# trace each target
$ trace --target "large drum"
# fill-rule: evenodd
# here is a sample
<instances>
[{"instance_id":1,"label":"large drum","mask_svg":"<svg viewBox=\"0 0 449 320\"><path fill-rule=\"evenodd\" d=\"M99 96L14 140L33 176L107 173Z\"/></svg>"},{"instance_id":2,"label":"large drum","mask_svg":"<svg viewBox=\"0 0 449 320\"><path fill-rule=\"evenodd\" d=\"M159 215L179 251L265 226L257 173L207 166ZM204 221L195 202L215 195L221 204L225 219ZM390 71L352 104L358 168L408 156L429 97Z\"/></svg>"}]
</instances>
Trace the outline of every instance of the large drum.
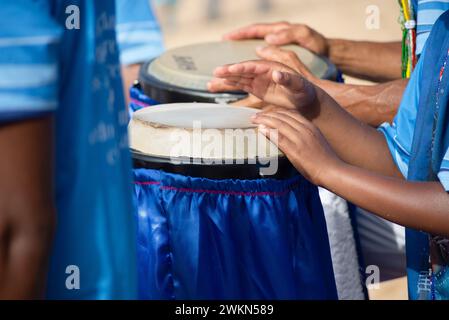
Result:
<instances>
[{"instance_id":1,"label":"large drum","mask_svg":"<svg viewBox=\"0 0 449 320\"><path fill-rule=\"evenodd\" d=\"M234 102L247 96L243 92L210 93L207 89L207 83L213 78L213 71L216 67L232 63L257 59L256 48L267 44L260 40L251 40L249 41L236 41L214 42L190 45L169 50L159 57L143 65L140 72L139 81L143 91L150 100L146 102L152 104L165 103L192 102ZM309 51L297 46L285 46L286 49L293 50L317 77L327 79L336 79L337 73L336 67L325 58L315 55Z\"/></svg>"},{"instance_id":2,"label":"large drum","mask_svg":"<svg viewBox=\"0 0 449 320\"><path fill-rule=\"evenodd\" d=\"M135 113L129 127L134 163L134 191L139 232L138 237L139 280L141 299L337 299L337 294L324 215L317 188L298 174L278 149L254 128L249 117L255 113L254 109L213 104L175 104L146 108Z\"/></svg>"},{"instance_id":3,"label":"large drum","mask_svg":"<svg viewBox=\"0 0 449 320\"><path fill-rule=\"evenodd\" d=\"M255 51L258 46L264 45L264 41L240 41L238 42L218 42L192 45L170 50L158 58L145 64L141 69L139 82L131 90L132 101L130 105L131 113L142 108L160 103L183 102L234 102L247 96L243 92L211 93L207 91L207 82L211 80L214 68L220 65L252 59L256 59ZM323 189L319 189L325 214L338 293L339 299L365 299L365 294L363 284L364 269L358 255L357 238L353 227L354 221L351 216L351 211L346 201ZM294 50L317 77L335 80L339 76L334 65L324 58L319 57L304 49L294 46L288 46L287 49ZM244 179L249 171L249 166L240 166L240 170L236 170L237 166L233 166L231 172L227 171L228 166L206 166L215 174L219 172L226 171L223 177ZM170 170L180 170L189 176L199 172L206 176L205 167L196 165L190 166L174 166L163 161L162 166L170 166Z\"/></svg>"}]
</instances>

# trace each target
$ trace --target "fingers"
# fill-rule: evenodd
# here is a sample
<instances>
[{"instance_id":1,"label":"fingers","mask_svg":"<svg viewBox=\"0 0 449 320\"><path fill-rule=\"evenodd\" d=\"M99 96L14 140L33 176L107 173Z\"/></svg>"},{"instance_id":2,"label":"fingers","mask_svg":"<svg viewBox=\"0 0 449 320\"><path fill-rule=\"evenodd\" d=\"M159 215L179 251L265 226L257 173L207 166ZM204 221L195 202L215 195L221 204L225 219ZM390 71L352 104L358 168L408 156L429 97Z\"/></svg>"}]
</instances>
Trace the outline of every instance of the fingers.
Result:
<instances>
[{"instance_id":1,"label":"fingers","mask_svg":"<svg viewBox=\"0 0 449 320\"><path fill-rule=\"evenodd\" d=\"M295 52L288 50L283 49L275 46L266 46L268 47L258 48L257 51L257 55L261 58L270 61L272 61L283 64L298 72L307 77L311 75L310 71L302 62Z\"/></svg>"},{"instance_id":2,"label":"fingers","mask_svg":"<svg viewBox=\"0 0 449 320\"><path fill-rule=\"evenodd\" d=\"M241 90L239 87L231 84L224 79L216 79L218 78L211 80L208 84L208 90L211 92L222 92L237 91Z\"/></svg>"},{"instance_id":3,"label":"fingers","mask_svg":"<svg viewBox=\"0 0 449 320\"><path fill-rule=\"evenodd\" d=\"M314 127L310 123L297 121L291 117L275 112L268 113L263 113L257 116L253 121L254 123L258 124L259 131L267 137L283 151L288 157L292 156L291 152L303 148L303 142L305 137L310 137L314 130Z\"/></svg>"},{"instance_id":4,"label":"fingers","mask_svg":"<svg viewBox=\"0 0 449 320\"><path fill-rule=\"evenodd\" d=\"M264 104L263 101L256 97L250 94L247 98L242 99L235 102L231 103L231 105L236 106L240 106L253 108L260 109L264 108Z\"/></svg>"},{"instance_id":5,"label":"fingers","mask_svg":"<svg viewBox=\"0 0 449 320\"><path fill-rule=\"evenodd\" d=\"M272 78L275 83L279 85L283 86L293 93L299 93L303 91L305 87L305 80L301 76L297 75L287 72L278 71L274 71L272 75Z\"/></svg>"},{"instance_id":6,"label":"fingers","mask_svg":"<svg viewBox=\"0 0 449 320\"><path fill-rule=\"evenodd\" d=\"M285 123L298 130L298 126L303 126L310 129L314 128L313 124L297 112L293 112L285 109L277 109L279 110L268 112L264 111L264 112L258 114L254 119L254 123L259 124L257 123L266 117L270 117L268 118L276 119Z\"/></svg>"},{"instance_id":7,"label":"fingers","mask_svg":"<svg viewBox=\"0 0 449 320\"><path fill-rule=\"evenodd\" d=\"M265 111L258 114L252 119L255 124L262 124L282 131L284 127L274 127L270 124L280 124L280 122L298 130L304 127L313 130L314 126L312 123L297 112L284 109L276 109L273 111L268 111L270 112ZM274 122L275 120L280 121L278 122ZM270 121L266 122L268 118Z\"/></svg>"},{"instance_id":8,"label":"fingers","mask_svg":"<svg viewBox=\"0 0 449 320\"><path fill-rule=\"evenodd\" d=\"M279 23L265 24L255 24L244 27L236 30L224 35L223 38L225 40L234 40L255 39L264 39L266 35L270 33L277 32L287 28L289 28L290 24L286 22L277 22Z\"/></svg>"},{"instance_id":9,"label":"fingers","mask_svg":"<svg viewBox=\"0 0 449 320\"><path fill-rule=\"evenodd\" d=\"M296 43L297 44L302 45L308 41L309 41L312 35L312 30L305 25L298 24L286 29L282 29L272 33L268 34L265 38L265 40L268 44L277 46Z\"/></svg>"},{"instance_id":10,"label":"fingers","mask_svg":"<svg viewBox=\"0 0 449 320\"><path fill-rule=\"evenodd\" d=\"M295 38L295 34L294 29L289 28L291 29L280 30L280 31L268 34L265 38L265 40L268 44L278 46L290 44L295 43L296 39Z\"/></svg>"},{"instance_id":11,"label":"fingers","mask_svg":"<svg viewBox=\"0 0 449 320\"><path fill-rule=\"evenodd\" d=\"M289 137L284 135L277 130L274 130L267 127L261 124L258 128L259 132L263 134L265 136L272 142L280 149L286 154L286 150L294 150L295 144Z\"/></svg>"},{"instance_id":12,"label":"fingers","mask_svg":"<svg viewBox=\"0 0 449 320\"><path fill-rule=\"evenodd\" d=\"M265 46L267 47L263 47L257 48L256 52L259 57L266 60L273 61L284 64L291 67L290 65L292 56L289 52L295 54L291 51L285 50L279 47L273 46ZM296 55L295 56L297 59Z\"/></svg>"},{"instance_id":13,"label":"fingers","mask_svg":"<svg viewBox=\"0 0 449 320\"><path fill-rule=\"evenodd\" d=\"M248 61L241 63L219 67L214 70L214 76L218 78L222 78L239 77L248 79L252 79L257 76L268 72L271 70L271 66L266 63L262 61Z\"/></svg>"}]
</instances>

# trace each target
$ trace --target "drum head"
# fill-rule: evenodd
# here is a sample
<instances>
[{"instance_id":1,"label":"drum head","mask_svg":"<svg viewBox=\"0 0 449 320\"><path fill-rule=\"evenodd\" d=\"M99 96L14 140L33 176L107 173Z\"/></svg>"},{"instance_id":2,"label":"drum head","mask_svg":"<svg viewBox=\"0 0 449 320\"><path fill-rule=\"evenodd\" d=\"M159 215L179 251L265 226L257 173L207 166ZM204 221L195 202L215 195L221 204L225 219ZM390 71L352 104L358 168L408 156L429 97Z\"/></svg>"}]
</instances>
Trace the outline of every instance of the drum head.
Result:
<instances>
[{"instance_id":1,"label":"drum head","mask_svg":"<svg viewBox=\"0 0 449 320\"><path fill-rule=\"evenodd\" d=\"M131 148L133 153L135 167L142 168L162 169L174 173L179 173L192 176L201 176L213 179L247 179L265 177L283 177L290 176L295 172L286 158L273 143L263 136L251 122L251 117L258 111L251 108L214 104L179 103L175 104L161 105L150 108L143 109L135 113L129 127Z\"/></svg>"},{"instance_id":2,"label":"drum head","mask_svg":"<svg viewBox=\"0 0 449 320\"><path fill-rule=\"evenodd\" d=\"M261 40L250 40L248 41L236 41L214 42L190 45L169 50L156 59L146 64L142 67L139 79L143 87L145 93L161 103L184 102L207 102L234 101L244 98L246 94L234 92L219 94L208 93L207 86L208 82L213 78L213 72L216 67L239 62L259 59L256 54L256 48L267 44ZM291 45L284 48L295 52L317 77L328 79L335 79L337 74L336 68L327 59L320 57L301 47Z\"/></svg>"}]
</instances>

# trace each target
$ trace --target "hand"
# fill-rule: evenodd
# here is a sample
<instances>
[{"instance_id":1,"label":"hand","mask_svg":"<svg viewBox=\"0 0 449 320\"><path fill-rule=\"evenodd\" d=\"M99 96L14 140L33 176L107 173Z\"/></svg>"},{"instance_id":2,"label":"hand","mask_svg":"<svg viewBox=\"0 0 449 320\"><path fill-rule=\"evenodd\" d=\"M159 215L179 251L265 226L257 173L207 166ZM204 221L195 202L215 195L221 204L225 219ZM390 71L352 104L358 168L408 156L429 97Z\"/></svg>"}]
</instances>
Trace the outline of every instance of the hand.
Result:
<instances>
[{"instance_id":1,"label":"hand","mask_svg":"<svg viewBox=\"0 0 449 320\"><path fill-rule=\"evenodd\" d=\"M278 47L274 46L268 46L266 47L258 48L256 52L259 57L265 60L280 63L289 67L297 72L313 83L320 81L303 63L300 59L295 52Z\"/></svg>"},{"instance_id":2,"label":"hand","mask_svg":"<svg viewBox=\"0 0 449 320\"><path fill-rule=\"evenodd\" d=\"M228 33L223 36L223 39L233 41L240 40L259 39L263 39L270 34L273 34L283 30L289 29L292 25L287 22L278 22L276 23L266 23L254 24L243 27Z\"/></svg>"},{"instance_id":3,"label":"hand","mask_svg":"<svg viewBox=\"0 0 449 320\"><path fill-rule=\"evenodd\" d=\"M259 131L273 141L284 153L299 172L307 179L316 185L323 185L326 177L329 175L330 170L337 170L343 163L332 149L318 128L294 110L287 110L286 109L260 113L253 118L253 122L259 125Z\"/></svg>"},{"instance_id":4,"label":"hand","mask_svg":"<svg viewBox=\"0 0 449 320\"><path fill-rule=\"evenodd\" d=\"M277 22L279 23L265 24L254 24L234 31L224 36L224 39L229 40L262 39L264 39L269 45L280 46L290 44L296 44L305 48L319 55L329 56L330 45L328 39L314 29L302 24L292 24L285 22Z\"/></svg>"},{"instance_id":5,"label":"hand","mask_svg":"<svg viewBox=\"0 0 449 320\"><path fill-rule=\"evenodd\" d=\"M209 86L210 91L218 83L234 90L242 90L252 94L262 100L266 104L292 109L309 107L313 106L317 99L317 93L315 88L312 84L289 68L281 64L267 61L250 61L242 63L220 67L216 69L214 74L217 79L212 80Z\"/></svg>"}]
</instances>

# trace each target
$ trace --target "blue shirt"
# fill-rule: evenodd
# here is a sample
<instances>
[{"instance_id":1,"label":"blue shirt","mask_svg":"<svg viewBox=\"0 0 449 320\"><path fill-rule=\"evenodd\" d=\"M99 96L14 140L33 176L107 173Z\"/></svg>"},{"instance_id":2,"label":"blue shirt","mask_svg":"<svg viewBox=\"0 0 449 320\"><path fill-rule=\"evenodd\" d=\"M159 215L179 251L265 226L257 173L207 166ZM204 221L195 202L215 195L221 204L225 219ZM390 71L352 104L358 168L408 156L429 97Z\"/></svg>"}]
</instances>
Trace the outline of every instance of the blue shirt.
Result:
<instances>
[{"instance_id":1,"label":"blue shirt","mask_svg":"<svg viewBox=\"0 0 449 320\"><path fill-rule=\"evenodd\" d=\"M152 10L148 8L148 0L140 0L136 1L124 0L116 0L117 6L117 37L120 49L120 56L122 64L130 64L141 63L160 55L164 50L162 34L160 28Z\"/></svg>"},{"instance_id":2,"label":"blue shirt","mask_svg":"<svg viewBox=\"0 0 449 320\"><path fill-rule=\"evenodd\" d=\"M422 85L424 53L417 65L413 73L405 92L397 114L392 124L385 123L378 129L385 135L389 148L394 160L404 177L408 177L408 174L413 138L415 131L415 126L420 98L420 89ZM445 190L449 192L449 148L442 162L438 177Z\"/></svg>"},{"instance_id":3,"label":"blue shirt","mask_svg":"<svg viewBox=\"0 0 449 320\"><path fill-rule=\"evenodd\" d=\"M13 0L0 3L0 121L19 121L26 118L39 116L43 113L54 112L56 121L56 200L58 212L58 224L48 280L48 297L62 299L136 299L135 223L131 203L131 169L128 149L127 126L128 118L123 96L119 57L126 63L133 63L152 58L161 48L159 30L146 0L118 0L114 1L94 0ZM69 29L67 23L74 11L65 12L73 4L79 9L80 29ZM135 35L128 41L123 35L124 25ZM79 290L71 276L75 276L73 265L79 273ZM147 32L151 35L153 41L148 42ZM116 4L121 13L116 17ZM119 51L116 38L121 38ZM146 51L141 48L148 48L149 42L152 49Z\"/></svg>"},{"instance_id":4,"label":"blue shirt","mask_svg":"<svg viewBox=\"0 0 449 320\"><path fill-rule=\"evenodd\" d=\"M430 32L434 24L437 20L445 11L449 10L449 0L413 0L413 4L416 12L417 12L417 35L416 54L420 55L430 34Z\"/></svg>"}]
</instances>

